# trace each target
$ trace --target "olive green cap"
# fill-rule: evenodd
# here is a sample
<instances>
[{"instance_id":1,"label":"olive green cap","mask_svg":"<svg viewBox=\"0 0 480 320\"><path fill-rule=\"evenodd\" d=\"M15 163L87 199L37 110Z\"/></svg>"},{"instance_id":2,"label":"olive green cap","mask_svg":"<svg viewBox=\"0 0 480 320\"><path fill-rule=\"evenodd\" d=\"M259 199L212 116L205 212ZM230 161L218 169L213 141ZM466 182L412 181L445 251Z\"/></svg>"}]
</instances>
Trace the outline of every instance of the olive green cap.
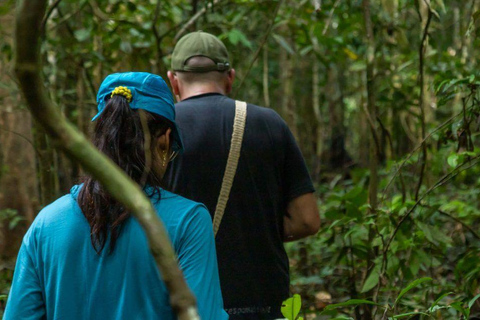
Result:
<instances>
[{"instance_id":1,"label":"olive green cap","mask_svg":"<svg viewBox=\"0 0 480 320\"><path fill-rule=\"evenodd\" d=\"M201 31L196 31L188 34L181 38L176 45L172 54L172 61L171 66L173 71L195 72L199 73L203 72L218 71L228 71L232 67L230 66L228 52L224 44L218 38L211 34ZM191 58L197 56L202 56L210 59L216 64L211 64L203 66L186 66L187 61Z\"/></svg>"}]
</instances>

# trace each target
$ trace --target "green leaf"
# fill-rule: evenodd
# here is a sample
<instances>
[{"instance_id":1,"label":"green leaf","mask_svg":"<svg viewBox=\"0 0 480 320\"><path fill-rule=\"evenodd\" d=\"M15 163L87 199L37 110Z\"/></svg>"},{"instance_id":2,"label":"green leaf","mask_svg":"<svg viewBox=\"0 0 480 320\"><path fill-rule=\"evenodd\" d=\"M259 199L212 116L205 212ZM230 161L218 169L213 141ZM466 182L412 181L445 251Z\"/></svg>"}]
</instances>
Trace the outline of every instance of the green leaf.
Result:
<instances>
[{"instance_id":1,"label":"green leaf","mask_svg":"<svg viewBox=\"0 0 480 320\"><path fill-rule=\"evenodd\" d=\"M288 43L282 36L275 34L274 33L273 37L277 42L279 44L286 50L289 54L294 55L295 53L291 46Z\"/></svg>"},{"instance_id":2,"label":"green leaf","mask_svg":"<svg viewBox=\"0 0 480 320\"><path fill-rule=\"evenodd\" d=\"M458 311L464 315L466 317L468 317L468 315L465 309L463 308L462 303L462 302L457 301L459 302L452 303L450 306L454 309Z\"/></svg>"},{"instance_id":3,"label":"green leaf","mask_svg":"<svg viewBox=\"0 0 480 320\"><path fill-rule=\"evenodd\" d=\"M447 162L449 165L453 168L457 167L458 163L458 154L454 153L455 154L452 154L448 157Z\"/></svg>"},{"instance_id":4,"label":"green leaf","mask_svg":"<svg viewBox=\"0 0 480 320\"><path fill-rule=\"evenodd\" d=\"M7 295L0 295L0 301L6 301L7 299Z\"/></svg>"},{"instance_id":5,"label":"green leaf","mask_svg":"<svg viewBox=\"0 0 480 320\"><path fill-rule=\"evenodd\" d=\"M126 53L128 54L132 53L132 47L130 43L131 42L123 41L122 41L120 45L120 50L121 50Z\"/></svg>"},{"instance_id":6,"label":"green leaf","mask_svg":"<svg viewBox=\"0 0 480 320\"><path fill-rule=\"evenodd\" d=\"M438 297L432 305L430 309L431 309L436 306L437 306L440 301L447 296L451 294L453 294L453 292L447 292L443 294Z\"/></svg>"},{"instance_id":7,"label":"green leaf","mask_svg":"<svg viewBox=\"0 0 480 320\"><path fill-rule=\"evenodd\" d=\"M479 294L476 296L471 300L470 301L468 304L468 308L471 309L471 308L475 302L476 300L480 298L480 294Z\"/></svg>"},{"instance_id":8,"label":"green leaf","mask_svg":"<svg viewBox=\"0 0 480 320\"><path fill-rule=\"evenodd\" d=\"M425 282L432 281L433 279L429 277L425 277L416 280L412 282L405 288L401 291L395 302L395 306L398 302L407 292L421 284Z\"/></svg>"},{"instance_id":9,"label":"green leaf","mask_svg":"<svg viewBox=\"0 0 480 320\"><path fill-rule=\"evenodd\" d=\"M361 293L367 292L369 291L377 285L379 281L379 276L380 276L378 268L374 268L370 274L367 278L365 282L361 291Z\"/></svg>"},{"instance_id":10,"label":"green leaf","mask_svg":"<svg viewBox=\"0 0 480 320\"><path fill-rule=\"evenodd\" d=\"M296 294L294 294L294 296L286 300L282 303L281 311L283 316L287 318L289 320L293 320L297 319L297 317L300 311L301 307L301 299L300 295Z\"/></svg>"},{"instance_id":11,"label":"green leaf","mask_svg":"<svg viewBox=\"0 0 480 320\"><path fill-rule=\"evenodd\" d=\"M364 304L375 305L382 307L384 307L374 302L368 300L358 299L352 299L341 303L328 305L325 309L326 310L330 310L335 309L341 307L349 306L354 305Z\"/></svg>"},{"instance_id":12,"label":"green leaf","mask_svg":"<svg viewBox=\"0 0 480 320\"><path fill-rule=\"evenodd\" d=\"M396 315L393 316L392 319L398 319L406 317L409 317L415 315L421 315L430 316L426 313L420 312L410 312L408 313L407 313Z\"/></svg>"},{"instance_id":13,"label":"green leaf","mask_svg":"<svg viewBox=\"0 0 480 320\"><path fill-rule=\"evenodd\" d=\"M244 33L237 29L233 29L229 32L228 32L227 36L229 40L233 45L238 45L236 44L240 43L249 48L252 48L252 44L251 43L247 38Z\"/></svg>"},{"instance_id":14,"label":"green leaf","mask_svg":"<svg viewBox=\"0 0 480 320\"><path fill-rule=\"evenodd\" d=\"M80 30L76 30L74 33L75 38L80 42L82 42L86 40L90 37L90 31L86 29L78 29Z\"/></svg>"}]
</instances>

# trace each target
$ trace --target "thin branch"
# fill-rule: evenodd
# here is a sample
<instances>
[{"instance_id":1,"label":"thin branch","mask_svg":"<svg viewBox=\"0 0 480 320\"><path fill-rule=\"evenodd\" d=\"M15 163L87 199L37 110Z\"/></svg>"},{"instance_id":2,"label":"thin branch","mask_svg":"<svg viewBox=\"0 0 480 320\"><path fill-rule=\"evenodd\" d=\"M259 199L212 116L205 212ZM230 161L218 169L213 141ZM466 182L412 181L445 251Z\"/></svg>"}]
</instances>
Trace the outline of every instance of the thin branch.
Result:
<instances>
[{"instance_id":1,"label":"thin branch","mask_svg":"<svg viewBox=\"0 0 480 320\"><path fill-rule=\"evenodd\" d=\"M446 212L439 209L436 209L436 211L445 216L451 219L460 224L468 230L469 230L472 235L477 239L480 240L480 235L476 233L476 231L470 227L470 226L459 219L453 216ZM421 204L421 206L428 208L433 208L430 206Z\"/></svg>"},{"instance_id":2,"label":"thin branch","mask_svg":"<svg viewBox=\"0 0 480 320\"><path fill-rule=\"evenodd\" d=\"M61 16L61 20L52 25L49 30L52 30L57 28L62 24L70 20L70 18L77 14L84 9L84 7L88 4L87 2L83 2L81 6L76 10L62 17ZM73 31L68 30L70 31L73 35ZM59 9L58 11L60 13L61 13Z\"/></svg>"},{"instance_id":3,"label":"thin branch","mask_svg":"<svg viewBox=\"0 0 480 320\"><path fill-rule=\"evenodd\" d=\"M19 137L23 139L30 144L35 152L39 158L43 158L42 157L40 153L36 148L32 141L30 139L23 135L17 132L11 130L5 129L0 127L0 130L7 131L5 132L11 133L18 136Z\"/></svg>"},{"instance_id":4,"label":"thin branch","mask_svg":"<svg viewBox=\"0 0 480 320\"><path fill-rule=\"evenodd\" d=\"M436 128L425 137L417 147L415 147L403 161L395 172L394 174L387 184L382 193L382 198L381 202L385 201L386 193L387 191L390 186L401 170L402 170L406 163L413 155L417 151L421 148L423 144L425 144L428 139L434 134L445 127L445 126L449 124L456 118L462 114L462 112L459 112L459 113L453 116Z\"/></svg>"},{"instance_id":5,"label":"thin branch","mask_svg":"<svg viewBox=\"0 0 480 320\"><path fill-rule=\"evenodd\" d=\"M164 226L160 220L151 202L146 196L141 187L137 184L107 156L100 152L69 122L61 114L50 100L44 86L42 75L42 61L40 57L41 39L41 23L47 7L47 0L20 1L17 10L15 37L16 50L15 55L15 71L28 107L31 113L45 129L54 143L73 159L77 161L96 179L102 184L112 197L124 205L138 221L144 231L148 241L151 252L156 262L170 296L170 303L179 320L186 320L199 319L194 296L190 291L176 261L176 256Z\"/></svg>"},{"instance_id":6,"label":"thin branch","mask_svg":"<svg viewBox=\"0 0 480 320\"><path fill-rule=\"evenodd\" d=\"M279 0L277 6L274 11L271 21L263 39L261 43L257 49L249 66L245 74L240 83L237 87L233 96L237 96L238 93L243 84L248 76L250 71L258 57L260 52L265 44L273 28L274 24L276 18L280 8L284 0Z\"/></svg>"},{"instance_id":7,"label":"thin branch","mask_svg":"<svg viewBox=\"0 0 480 320\"><path fill-rule=\"evenodd\" d=\"M174 38L174 42L177 42L182 35L186 32L188 28L196 22L201 16L207 12L207 9L211 8L215 5L221 1L219 0L215 0L211 2L210 2L204 7L200 10L188 21L185 24L177 33Z\"/></svg>"},{"instance_id":8,"label":"thin branch","mask_svg":"<svg viewBox=\"0 0 480 320\"><path fill-rule=\"evenodd\" d=\"M367 118L367 122L369 123L370 128L377 150L380 150L380 146L378 136L376 130L375 124L366 105L364 104L362 104L362 109L365 113Z\"/></svg>"},{"instance_id":9,"label":"thin branch","mask_svg":"<svg viewBox=\"0 0 480 320\"><path fill-rule=\"evenodd\" d=\"M408 211L405 215L404 214L395 228L384 249L384 255L387 252L392 242L400 227L421 202L427 196L433 191L444 184L449 181L460 173L474 166L480 162L479 160L475 162L469 166L462 170L461 169L467 164L472 162L472 161L480 158L480 155L468 160L459 165L453 170L444 176L433 186L422 195Z\"/></svg>"},{"instance_id":10,"label":"thin branch","mask_svg":"<svg viewBox=\"0 0 480 320\"><path fill-rule=\"evenodd\" d=\"M42 33L45 31L48 20L53 12L59 4L62 1L60 0L56 0L48 10L44 18L43 17L42 25L41 30L42 28Z\"/></svg>"},{"instance_id":11,"label":"thin branch","mask_svg":"<svg viewBox=\"0 0 480 320\"><path fill-rule=\"evenodd\" d=\"M161 42L162 44L163 37L160 36L157 29L157 24L160 14L160 8L161 0L157 0L152 26L152 31L154 35L155 39L156 57L155 61L156 63L156 73L165 74L166 72L165 67L162 60L163 52L161 46Z\"/></svg>"},{"instance_id":12,"label":"thin branch","mask_svg":"<svg viewBox=\"0 0 480 320\"><path fill-rule=\"evenodd\" d=\"M329 16L326 22L325 26L323 30L322 35L326 35L328 29L332 21L333 15L336 8L339 5L340 1L340 0L336 0L336 1L333 6L329 14Z\"/></svg>"},{"instance_id":13,"label":"thin branch","mask_svg":"<svg viewBox=\"0 0 480 320\"><path fill-rule=\"evenodd\" d=\"M424 0L428 8L428 15L426 24L423 33L423 35L419 49L419 66L420 88L420 99L419 103L421 116L420 119L421 123L421 127L422 139L424 139L426 130L425 126L425 75L424 64L426 47L426 43L428 36L428 32L433 15L433 13L428 2ZM427 149L426 144L422 144L422 159L420 171L419 178L415 192L415 200L417 200L419 195L420 189L422 185L426 166L427 158Z\"/></svg>"},{"instance_id":14,"label":"thin branch","mask_svg":"<svg viewBox=\"0 0 480 320\"><path fill-rule=\"evenodd\" d=\"M103 21L107 21L111 19L110 17L99 8L97 2L96 4L95 0L89 0L88 3L91 8L93 12L96 17Z\"/></svg>"}]
</instances>

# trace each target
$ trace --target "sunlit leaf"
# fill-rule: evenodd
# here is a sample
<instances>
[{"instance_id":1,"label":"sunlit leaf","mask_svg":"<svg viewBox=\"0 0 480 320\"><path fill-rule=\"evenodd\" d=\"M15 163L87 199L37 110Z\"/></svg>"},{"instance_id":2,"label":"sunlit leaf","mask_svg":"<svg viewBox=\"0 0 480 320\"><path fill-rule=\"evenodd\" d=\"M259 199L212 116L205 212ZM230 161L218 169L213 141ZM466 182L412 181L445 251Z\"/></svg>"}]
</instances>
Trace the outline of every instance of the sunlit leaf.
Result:
<instances>
[{"instance_id":1,"label":"sunlit leaf","mask_svg":"<svg viewBox=\"0 0 480 320\"><path fill-rule=\"evenodd\" d=\"M454 153L450 155L447 159L447 163L453 168L457 167L458 163L458 156L459 158L458 154Z\"/></svg>"},{"instance_id":2,"label":"sunlit leaf","mask_svg":"<svg viewBox=\"0 0 480 320\"><path fill-rule=\"evenodd\" d=\"M294 296L284 301L281 308L282 315L288 319L289 320L296 320L299 313L301 309L301 299L300 295L296 294L294 294Z\"/></svg>"}]
</instances>

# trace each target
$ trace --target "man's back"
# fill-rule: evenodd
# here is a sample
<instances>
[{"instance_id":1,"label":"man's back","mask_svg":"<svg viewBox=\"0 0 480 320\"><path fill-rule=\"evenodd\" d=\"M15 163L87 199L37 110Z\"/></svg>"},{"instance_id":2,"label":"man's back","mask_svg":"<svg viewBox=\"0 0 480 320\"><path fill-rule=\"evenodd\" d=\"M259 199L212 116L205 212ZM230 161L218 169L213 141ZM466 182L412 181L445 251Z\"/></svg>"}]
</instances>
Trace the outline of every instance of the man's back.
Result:
<instances>
[{"instance_id":1,"label":"man's back","mask_svg":"<svg viewBox=\"0 0 480 320\"><path fill-rule=\"evenodd\" d=\"M263 315L268 319L281 316L280 311L281 302L289 296L288 258L283 247L284 232L283 226L287 205L294 198L314 190L302 156L291 133L283 120L272 110L248 104L246 126L237 170L225 213L217 235L216 242L221 283L225 307L233 319L237 318L256 319L252 314ZM219 94L212 93L197 96L184 100L176 105L177 123L182 133L185 150L183 155L176 159L167 175L171 191L205 204L213 217L221 186L230 147L235 109L234 100Z\"/></svg>"}]
</instances>

